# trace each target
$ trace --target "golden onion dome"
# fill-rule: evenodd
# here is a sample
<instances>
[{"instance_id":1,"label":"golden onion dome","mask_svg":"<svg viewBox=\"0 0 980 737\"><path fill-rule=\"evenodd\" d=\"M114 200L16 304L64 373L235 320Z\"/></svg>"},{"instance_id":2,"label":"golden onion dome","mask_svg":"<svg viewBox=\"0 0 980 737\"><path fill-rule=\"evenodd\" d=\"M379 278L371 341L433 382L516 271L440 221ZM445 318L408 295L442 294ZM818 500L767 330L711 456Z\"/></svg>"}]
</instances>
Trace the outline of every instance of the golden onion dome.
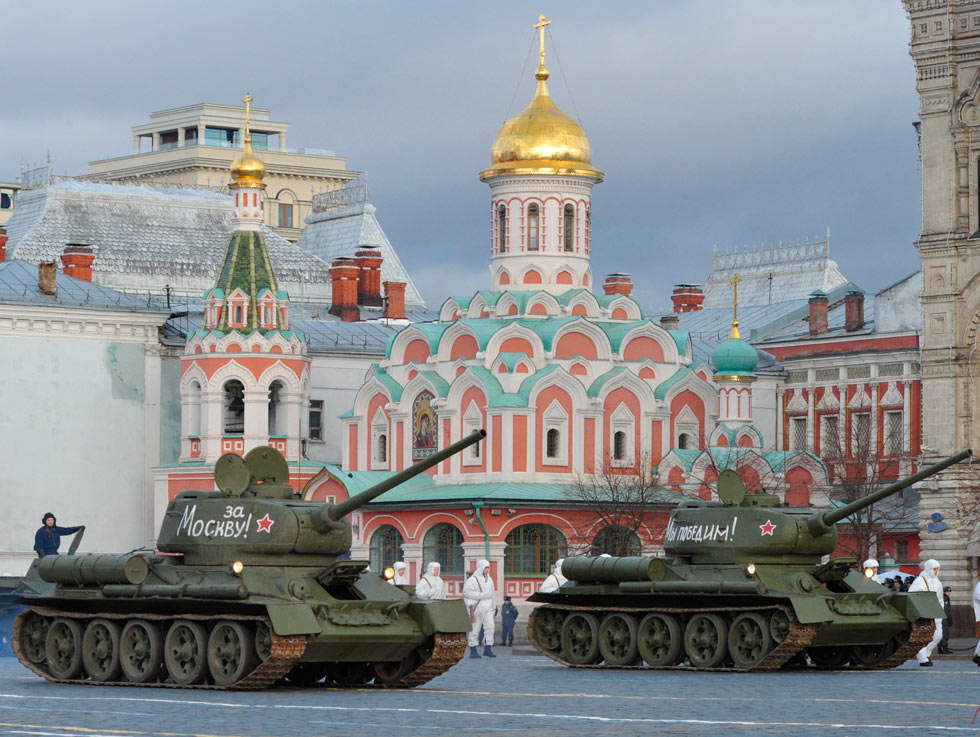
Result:
<instances>
[{"instance_id":1,"label":"golden onion dome","mask_svg":"<svg viewBox=\"0 0 980 737\"><path fill-rule=\"evenodd\" d=\"M491 167L479 174L482 180L508 174L545 173L580 175L602 180L603 174L591 165L592 155L590 142L582 126L559 109L550 97L546 84L549 73L543 64L536 70L537 88L534 97L525 109L504 123L494 140L491 152Z\"/></svg>"},{"instance_id":2,"label":"golden onion dome","mask_svg":"<svg viewBox=\"0 0 980 737\"><path fill-rule=\"evenodd\" d=\"M256 186L260 185L264 186L263 181L266 171L265 164L252 152L250 138L246 138L243 154L232 163L230 171L233 182L237 184Z\"/></svg>"}]
</instances>

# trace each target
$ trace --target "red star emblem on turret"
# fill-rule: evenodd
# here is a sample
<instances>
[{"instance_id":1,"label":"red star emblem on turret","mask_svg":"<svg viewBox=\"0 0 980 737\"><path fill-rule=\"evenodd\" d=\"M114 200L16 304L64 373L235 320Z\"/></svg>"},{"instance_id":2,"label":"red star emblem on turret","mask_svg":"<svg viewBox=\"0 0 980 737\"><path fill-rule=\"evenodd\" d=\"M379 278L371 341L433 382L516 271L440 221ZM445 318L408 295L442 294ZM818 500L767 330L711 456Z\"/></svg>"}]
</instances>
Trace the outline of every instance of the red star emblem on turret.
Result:
<instances>
[{"instance_id":1,"label":"red star emblem on turret","mask_svg":"<svg viewBox=\"0 0 980 737\"><path fill-rule=\"evenodd\" d=\"M275 521L270 518L267 512L264 517L257 520L258 527L257 532L262 532L271 533L271 528Z\"/></svg>"},{"instance_id":2,"label":"red star emblem on turret","mask_svg":"<svg viewBox=\"0 0 980 737\"><path fill-rule=\"evenodd\" d=\"M768 521L764 524L760 525L761 532L761 536L769 535L772 536L774 535L774 531L777 527L770 520L766 520Z\"/></svg>"}]
</instances>

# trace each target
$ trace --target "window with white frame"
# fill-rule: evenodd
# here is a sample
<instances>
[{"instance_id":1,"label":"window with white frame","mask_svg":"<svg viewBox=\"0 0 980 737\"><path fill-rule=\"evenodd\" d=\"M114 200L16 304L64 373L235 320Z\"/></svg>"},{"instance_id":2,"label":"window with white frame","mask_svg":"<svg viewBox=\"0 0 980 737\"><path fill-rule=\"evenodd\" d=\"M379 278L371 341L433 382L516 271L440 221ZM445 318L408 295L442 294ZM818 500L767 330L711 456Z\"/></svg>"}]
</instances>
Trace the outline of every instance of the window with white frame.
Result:
<instances>
[{"instance_id":1,"label":"window with white frame","mask_svg":"<svg viewBox=\"0 0 980 737\"><path fill-rule=\"evenodd\" d=\"M904 450L904 422L903 411L898 410L894 411L886 411L884 414L884 435L883 439L885 455L900 455Z\"/></svg>"},{"instance_id":2,"label":"window with white frame","mask_svg":"<svg viewBox=\"0 0 980 737\"><path fill-rule=\"evenodd\" d=\"M373 419L371 425L372 439L372 450L371 467L375 470L382 470L388 468L388 421L387 417L382 409L378 408Z\"/></svg>"},{"instance_id":3,"label":"window with white frame","mask_svg":"<svg viewBox=\"0 0 980 737\"><path fill-rule=\"evenodd\" d=\"M539 250L539 206L533 203L528 206L527 213L527 250L532 251Z\"/></svg>"},{"instance_id":4,"label":"window with white frame","mask_svg":"<svg viewBox=\"0 0 980 737\"><path fill-rule=\"evenodd\" d=\"M310 400L308 416L308 439L314 441L323 441L323 400Z\"/></svg>"},{"instance_id":5,"label":"window with white frame","mask_svg":"<svg viewBox=\"0 0 980 737\"><path fill-rule=\"evenodd\" d=\"M840 457L842 446L841 437L839 431L839 418L837 414L825 414L821 416L820 425L820 445L821 455L828 458L833 458Z\"/></svg>"},{"instance_id":6,"label":"window with white frame","mask_svg":"<svg viewBox=\"0 0 980 737\"><path fill-rule=\"evenodd\" d=\"M852 414L851 431L851 455L855 457L867 457L874 447L871 436L871 414L868 412L861 412Z\"/></svg>"},{"instance_id":7,"label":"window with white frame","mask_svg":"<svg viewBox=\"0 0 980 737\"><path fill-rule=\"evenodd\" d=\"M610 420L610 461L613 466L624 467L631 467L634 463L633 451L634 443L634 417L625 404L621 404L613 413Z\"/></svg>"},{"instance_id":8,"label":"window with white frame","mask_svg":"<svg viewBox=\"0 0 980 737\"><path fill-rule=\"evenodd\" d=\"M791 443L790 448L794 451L803 451L807 450L807 419L804 417L793 417L790 421L790 439Z\"/></svg>"},{"instance_id":9,"label":"window with white frame","mask_svg":"<svg viewBox=\"0 0 980 737\"><path fill-rule=\"evenodd\" d=\"M482 428L482 415L476 403L472 401L464 414L462 426L463 437L467 437L474 432ZM474 444L468 447L463 456L463 465L478 465L481 463L482 441Z\"/></svg>"},{"instance_id":10,"label":"window with white frame","mask_svg":"<svg viewBox=\"0 0 980 737\"><path fill-rule=\"evenodd\" d=\"M544 424L543 431L544 446L543 463L547 465L563 465L567 464L568 426L569 419L564 409L559 402L555 400L543 415Z\"/></svg>"},{"instance_id":11,"label":"window with white frame","mask_svg":"<svg viewBox=\"0 0 980 737\"><path fill-rule=\"evenodd\" d=\"M700 429L700 423L697 416L689 406L686 404L678 414L674 424L674 430L675 438L674 447L688 449L700 449L700 440L701 436Z\"/></svg>"}]
</instances>

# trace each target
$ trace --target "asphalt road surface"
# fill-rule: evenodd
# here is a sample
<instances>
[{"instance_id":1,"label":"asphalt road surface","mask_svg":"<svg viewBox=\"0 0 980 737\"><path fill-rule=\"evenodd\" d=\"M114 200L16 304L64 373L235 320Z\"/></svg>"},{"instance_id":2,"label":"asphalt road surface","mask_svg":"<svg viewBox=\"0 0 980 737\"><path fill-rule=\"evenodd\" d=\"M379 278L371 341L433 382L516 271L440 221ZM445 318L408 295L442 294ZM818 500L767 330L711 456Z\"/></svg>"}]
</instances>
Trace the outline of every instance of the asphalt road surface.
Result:
<instances>
[{"instance_id":1,"label":"asphalt road surface","mask_svg":"<svg viewBox=\"0 0 980 737\"><path fill-rule=\"evenodd\" d=\"M968 661L939 661L930 669L919 668L914 661L884 672L783 672L771 674L744 674L567 669L542 657L511 655L502 647L498 659L465 660L438 679L413 690L290 688L251 692L52 685L29 672L12 658L0 658L0 734L33 737L304 737L319 735L398 737L406 735L718 735L799 735L980 734L980 668Z\"/></svg>"}]
</instances>

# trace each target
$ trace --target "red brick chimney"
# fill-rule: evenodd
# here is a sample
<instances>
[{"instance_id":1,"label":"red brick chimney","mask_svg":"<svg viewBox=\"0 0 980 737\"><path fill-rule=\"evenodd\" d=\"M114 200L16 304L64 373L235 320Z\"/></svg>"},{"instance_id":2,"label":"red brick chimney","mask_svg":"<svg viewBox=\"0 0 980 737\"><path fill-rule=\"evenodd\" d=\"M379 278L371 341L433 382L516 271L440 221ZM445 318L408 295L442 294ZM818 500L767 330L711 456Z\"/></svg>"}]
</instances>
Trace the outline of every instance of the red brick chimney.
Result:
<instances>
[{"instance_id":1,"label":"red brick chimney","mask_svg":"<svg viewBox=\"0 0 980 737\"><path fill-rule=\"evenodd\" d=\"M332 279L332 302L329 313L339 317L343 322L355 322L360 320L360 313L357 305L359 269L355 259L342 257L333 261L330 271Z\"/></svg>"},{"instance_id":2,"label":"red brick chimney","mask_svg":"<svg viewBox=\"0 0 980 737\"><path fill-rule=\"evenodd\" d=\"M358 291L357 298L358 304L362 306L379 307L383 305L383 301L381 293L381 266L383 259L377 246L361 246L355 255L359 271Z\"/></svg>"},{"instance_id":3,"label":"red brick chimney","mask_svg":"<svg viewBox=\"0 0 980 737\"><path fill-rule=\"evenodd\" d=\"M846 293L844 300L845 306L845 332L852 332L860 330L864 327L865 322L864 317L864 303L865 295L863 291L857 290Z\"/></svg>"},{"instance_id":4,"label":"red brick chimney","mask_svg":"<svg viewBox=\"0 0 980 737\"><path fill-rule=\"evenodd\" d=\"M0 262L6 261L6 247L8 239L6 228L0 227Z\"/></svg>"},{"instance_id":5,"label":"red brick chimney","mask_svg":"<svg viewBox=\"0 0 980 737\"><path fill-rule=\"evenodd\" d=\"M95 257L91 246L78 244L67 244L61 257L64 266L64 273L69 276L91 282L92 278L92 267Z\"/></svg>"},{"instance_id":6,"label":"red brick chimney","mask_svg":"<svg viewBox=\"0 0 980 737\"><path fill-rule=\"evenodd\" d=\"M386 296L385 306L383 317L391 319L406 319L405 298L406 283L400 282L385 281L383 284Z\"/></svg>"},{"instance_id":7,"label":"red brick chimney","mask_svg":"<svg viewBox=\"0 0 980 737\"><path fill-rule=\"evenodd\" d=\"M49 262L40 262L38 265L38 286L42 294L49 295L56 295L58 288L56 279L57 269L57 265L55 261Z\"/></svg>"},{"instance_id":8,"label":"red brick chimney","mask_svg":"<svg viewBox=\"0 0 980 737\"><path fill-rule=\"evenodd\" d=\"M809 335L814 336L828 331L828 299L824 292L817 290L811 293L809 301Z\"/></svg>"},{"instance_id":9,"label":"red brick chimney","mask_svg":"<svg viewBox=\"0 0 980 737\"><path fill-rule=\"evenodd\" d=\"M684 313L692 311L698 311L702 309L705 298L702 288L700 284L687 283L675 284L671 298L673 302L675 313Z\"/></svg>"},{"instance_id":10,"label":"red brick chimney","mask_svg":"<svg viewBox=\"0 0 980 737\"><path fill-rule=\"evenodd\" d=\"M604 293L607 295L622 295L629 296L634 288L629 273L611 273L606 276L603 286Z\"/></svg>"}]
</instances>

